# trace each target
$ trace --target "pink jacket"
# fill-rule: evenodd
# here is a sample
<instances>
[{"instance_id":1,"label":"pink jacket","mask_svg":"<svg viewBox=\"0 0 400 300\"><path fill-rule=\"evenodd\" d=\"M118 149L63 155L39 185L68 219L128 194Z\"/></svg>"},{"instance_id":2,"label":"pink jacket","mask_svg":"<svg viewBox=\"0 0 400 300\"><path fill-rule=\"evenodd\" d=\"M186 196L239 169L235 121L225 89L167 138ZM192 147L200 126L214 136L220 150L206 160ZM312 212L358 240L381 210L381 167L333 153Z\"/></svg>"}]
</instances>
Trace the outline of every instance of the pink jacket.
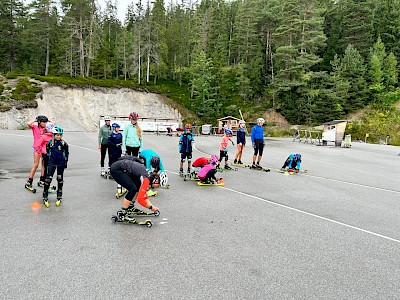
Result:
<instances>
[{"instance_id":1,"label":"pink jacket","mask_svg":"<svg viewBox=\"0 0 400 300\"><path fill-rule=\"evenodd\" d=\"M46 147L47 143L52 139L52 133L48 132L46 132L37 139L35 140L33 146L35 150L39 155L43 154L47 154Z\"/></svg>"},{"instance_id":2,"label":"pink jacket","mask_svg":"<svg viewBox=\"0 0 400 300\"><path fill-rule=\"evenodd\" d=\"M216 165L210 164L205 165L203 168L202 167L198 173L199 180L200 179L202 180L205 179L207 174L210 170L215 169Z\"/></svg>"}]
</instances>

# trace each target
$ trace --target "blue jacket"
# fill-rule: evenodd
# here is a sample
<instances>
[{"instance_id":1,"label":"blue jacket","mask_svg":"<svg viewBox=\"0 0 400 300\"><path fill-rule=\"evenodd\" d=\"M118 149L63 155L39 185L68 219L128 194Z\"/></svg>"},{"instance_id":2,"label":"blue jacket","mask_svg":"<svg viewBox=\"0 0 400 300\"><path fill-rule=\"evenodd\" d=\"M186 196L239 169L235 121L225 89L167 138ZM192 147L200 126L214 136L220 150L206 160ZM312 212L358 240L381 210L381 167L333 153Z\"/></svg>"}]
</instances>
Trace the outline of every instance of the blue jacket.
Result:
<instances>
[{"instance_id":1,"label":"blue jacket","mask_svg":"<svg viewBox=\"0 0 400 300\"><path fill-rule=\"evenodd\" d=\"M53 143L53 139L51 140L50 140L46 147L47 149L47 154L49 158L48 166L62 166L67 167L67 165L69 154L69 148L67 143L63 140L58 140L54 139L54 145Z\"/></svg>"},{"instance_id":2,"label":"blue jacket","mask_svg":"<svg viewBox=\"0 0 400 300\"><path fill-rule=\"evenodd\" d=\"M253 140L257 139L261 139L264 143L263 128L263 127L257 124L252 128L251 135L251 139L252 143L256 142Z\"/></svg>"},{"instance_id":3,"label":"blue jacket","mask_svg":"<svg viewBox=\"0 0 400 300\"><path fill-rule=\"evenodd\" d=\"M191 153L192 151L192 143L194 140L192 133L188 133L184 132L180 137L179 144L179 149L180 153Z\"/></svg>"},{"instance_id":4,"label":"blue jacket","mask_svg":"<svg viewBox=\"0 0 400 300\"><path fill-rule=\"evenodd\" d=\"M159 155L152 150L148 149L141 151L139 155L139 158L143 158L145 160L145 164L146 168L150 171L152 170L151 164L151 160L153 156L156 156L160 158L160 172L164 172L165 170L161 159Z\"/></svg>"},{"instance_id":5,"label":"blue jacket","mask_svg":"<svg viewBox=\"0 0 400 300\"><path fill-rule=\"evenodd\" d=\"M122 135L119 131L118 133L113 132L109 137L109 151L110 155L121 155L122 153Z\"/></svg>"}]
</instances>

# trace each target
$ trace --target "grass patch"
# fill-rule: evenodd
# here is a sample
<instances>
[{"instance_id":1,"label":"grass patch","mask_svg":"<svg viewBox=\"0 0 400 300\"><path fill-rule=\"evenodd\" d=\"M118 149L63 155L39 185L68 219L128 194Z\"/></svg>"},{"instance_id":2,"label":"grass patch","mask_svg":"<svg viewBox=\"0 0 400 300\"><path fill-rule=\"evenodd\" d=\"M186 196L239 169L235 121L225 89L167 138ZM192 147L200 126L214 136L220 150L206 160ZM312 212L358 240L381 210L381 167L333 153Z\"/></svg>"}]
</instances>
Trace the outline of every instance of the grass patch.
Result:
<instances>
[{"instance_id":1,"label":"grass patch","mask_svg":"<svg viewBox=\"0 0 400 300\"><path fill-rule=\"evenodd\" d=\"M26 78L23 78L19 79L15 89L12 91L11 98L15 100L30 101L35 99L36 98L36 94L41 92L42 88L38 86L32 85L28 79Z\"/></svg>"}]
</instances>

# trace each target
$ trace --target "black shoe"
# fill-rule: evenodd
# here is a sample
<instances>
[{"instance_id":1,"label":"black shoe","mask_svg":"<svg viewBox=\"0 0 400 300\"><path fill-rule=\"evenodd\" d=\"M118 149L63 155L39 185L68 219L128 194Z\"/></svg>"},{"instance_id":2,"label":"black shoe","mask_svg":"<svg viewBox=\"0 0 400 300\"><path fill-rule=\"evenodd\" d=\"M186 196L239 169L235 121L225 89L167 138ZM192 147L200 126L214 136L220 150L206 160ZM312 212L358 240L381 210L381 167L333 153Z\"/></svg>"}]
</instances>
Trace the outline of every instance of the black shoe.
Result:
<instances>
[{"instance_id":1,"label":"black shoe","mask_svg":"<svg viewBox=\"0 0 400 300\"><path fill-rule=\"evenodd\" d=\"M239 161L236 163L240 164L244 164L240 161L242 160L237 160Z\"/></svg>"},{"instance_id":2,"label":"black shoe","mask_svg":"<svg viewBox=\"0 0 400 300\"><path fill-rule=\"evenodd\" d=\"M239 162L235 159L233 163L236 164Z\"/></svg>"}]
</instances>

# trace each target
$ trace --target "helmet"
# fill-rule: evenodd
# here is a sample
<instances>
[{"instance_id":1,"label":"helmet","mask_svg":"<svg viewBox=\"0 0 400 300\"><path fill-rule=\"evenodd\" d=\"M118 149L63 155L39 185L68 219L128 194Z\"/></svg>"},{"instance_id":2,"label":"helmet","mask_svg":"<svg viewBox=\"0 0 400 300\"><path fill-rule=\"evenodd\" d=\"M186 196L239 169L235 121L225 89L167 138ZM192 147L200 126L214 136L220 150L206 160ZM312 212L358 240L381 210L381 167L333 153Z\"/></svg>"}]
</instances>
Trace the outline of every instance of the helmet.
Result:
<instances>
[{"instance_id":1,"label":"helmet","mask_svg":"<svg viewBox=\"0 0 400 300\"><path fill-rule=\"evenodd\" d=\"M129 115L129 119L132 120L137 120L139 116L138 115L136 112L131 112Z\"/></svg>"},{"instance_id":2,"label":"helmet","mask_svg":"<svg viewBox=\"0 0 400 300\"><path fill-rule=\"evenodd\" d=\"M48 118L46 116L40 115L36 117L36 119L38 123L43 122L48 122Z\"/></svg>"},{"instance_id":3,"label":"helmet","mask_svg":"<svg viewBox=\"0 0 400 300\"><path fill-rule=\"evenodd\" d=\"M262 118L258 118L257 121L257 123L263 123L266 121Z\"/></svg>"},{"instance_id":4,"label":"helmet","mask_svg":"<svg viewBox=\"0 0 400 300\"><path fill-rule=\"evenodd\" d=\"M63 135L64 132L62 127L58 126L54 126L53 130L52 128L52 133L55 134L59 134Z\"/></svg>"},{"instance_id":5,"label":"helmet","mask_svg":"<svg viewBox=\"0 0 400 300\"><path fill-rule=\"evenodd\" d=\"M295 154L294 158L298 161L302 162L301 161L301 154Z\"/></svg>"},{"instance_id":6,"label":"helmet","mask_svg":"<svg viewBox=\"0 0 400 300\"><path fill-rule=\"evenodd\" d=\"M51 132L52 132L53 126L54 128L54 123L51 123L49 121L46 125L46 131Z\"/></svg>"},{"instance_id":7,"label":"helmet","mask_svg":"<svg viewBox=\"0 0 400 300\"><path fill-rule=\"evenodd\" d=\"M243 120L239 120L239 124L245 124L247 123Z\"/></svg>"},{"instance_id":8,"label":"helmet","mask_svg":"<svg viewBox=\"0 0 400 300\"><path fill-rule=\"evenodd\" d=\"M233 135L233 134L232 130L228 129L225 129L225 134L228 134Z\"/></svg>"},{"instance_id":9,"label":"helmet","mask_svg":"<svg viewBox=\"0 0 400 300\"><path fill-rule=\"evenodd\" d=\"M185 129L191 129L192 127L192 125L188 123L186 124L185 125Z\"/></svg>"},{"instance_id":10,"label":"helmet","mask_svg":"<svg viewBox=\"0 0 400 300\"><path fill-rule=\"evenodd\" d=\"M104 119L106 121L110 121L111 119L111 117L109 116L105 116Z\"/></svg>"},{"instance_id":11,"label":"helmet","mask_svg":"<svg viewBox=\"0 0 400 300\"><path fill-rule=\"evenodd\" d=\"M211 156L210 161L212 164L217 164L219 160L217 154L216 156L215 154Z\"/></svg>"},{"instance_id":12,"label":"helmet","mask_svg":"<svg viewBox=\"0 0 400 300\"><path fill-rule=\"evenodd\" d=\"M117 128L118 127L119 129L120 125L117 123L113 123L112 126L113 128Z\"/></svg>"},{"instance_id":13,"label":"helmet","mask_svg":"<svg viewBox=\"0 0 400 300\"><path fill-rule=\"evenodd\" d=\"M160 158L157 156L153 156L151 159L151 166L156 169L157 168L159 168L160 162Z\"/></svg>"},{"instance_id":14,"label":"helmet","mask_svg":"<svg viewBox=\"0 0 400 300\"><path fill-rule=\"evenodd\" d=\"M163 173L160 173L159 178L160 184L162 187L166 187L168 182L168 177L166 173L165 172L161 172Z\"/></svg>"}]
</instances>

